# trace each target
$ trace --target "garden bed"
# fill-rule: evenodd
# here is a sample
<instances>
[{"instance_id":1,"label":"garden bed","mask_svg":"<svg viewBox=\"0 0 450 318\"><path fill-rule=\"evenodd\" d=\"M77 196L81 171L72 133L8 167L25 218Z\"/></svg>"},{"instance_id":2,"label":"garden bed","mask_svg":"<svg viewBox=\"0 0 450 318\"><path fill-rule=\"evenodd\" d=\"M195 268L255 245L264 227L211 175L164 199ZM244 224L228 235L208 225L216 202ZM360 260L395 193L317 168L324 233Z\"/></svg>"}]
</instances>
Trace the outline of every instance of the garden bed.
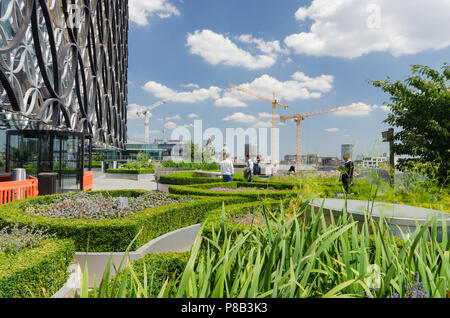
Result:
<instances>
[{"instance_id":1,"label":"garden bed","mask_svg":"<svg viewBox=\"0 0 450 318\"><path fill-rule=\"evenodd\" d=\"M154 168L146 169L125 169L121 168L123 169L110 169L106 170L105 177L105 178L110 179L122 179L142 181L147 180L151 181L155 181L155 178L154 174L155 172Z\"/></svg>"},{"instance_id":2,"label":"garden bed","mask_svg":"<svg viewBox=\"0 0 450 318\"><path fill-rule=\"evenodd\" d=\"M225 183L203 184L184 186L169 186L169 193L181 195L212 196L234 196L243 197L249 200L259 200L264 198L281 199L285 199L291 197L297 197L303 193L299 190L295 189L294 185L281 183L257 182L229 182ZM250 190L241 191L245 188L250 188Z\"/></svg>"},{"instance_id":3,"label":"garden bed","mask_svg":"<svg viewBox=\"0 0 450 318\"><path fill-rule=\"evenodd\" d=\"M72 240L64 240L52 238L38 243L36 246L30 248L26 247L20 249L11 254L7 254L0 252L0 298L46 298L52 295L64 285L68 277L67 269L73 260L75 249Z\"/></svg>"},{"instance_id":4,"label":"garden bed","mask_svg":"<svg viewBox=\"0 0 450 318\"><path fill-rule=\"evenodd\" d=\"M168 175L161 175L158 180L158 183L168 185L189 185L198 184L213 183L217 183L221 181L218 177L210 177L200 176L197 174L202 172L200 171L188 171L186 172L180 172L172 173ZM236 181L245 181L244 177L242 173L235 173L233 180ZM256 176L255 181L260 179Z\"/></svg>"},{"instance_id":5,"label":"garden bed","mask_svg":"<svg viewBox=\"0 0 450 318\"><path fill-rule=\"evenodd\" d=\"M212 198L198 198L194 201L172 204L153 208L149 208L126 217L117 219L101 219L97 220L77 219L59 219L27 214L24 209L28 206L38 204L50 204L56 196L45 196L11 203L0 207L0 228L7 226L13 226L17 223L21 226L30 226L34 224L37 228L46 229L60 238L70 238L74 240L77 252L123 252L142 228L142 232L131 248L136 249L153 239L167 233L181 228L199 223L203 219L206 212L222 205L225 200L231 204L245 201L245 199L237 197L231 198L216 197ZM148 192L139 190L117 190L115 191L106 191L90 192L90 194L101 194L106 196L136 198Z\"/></svg>"}]
</instances>

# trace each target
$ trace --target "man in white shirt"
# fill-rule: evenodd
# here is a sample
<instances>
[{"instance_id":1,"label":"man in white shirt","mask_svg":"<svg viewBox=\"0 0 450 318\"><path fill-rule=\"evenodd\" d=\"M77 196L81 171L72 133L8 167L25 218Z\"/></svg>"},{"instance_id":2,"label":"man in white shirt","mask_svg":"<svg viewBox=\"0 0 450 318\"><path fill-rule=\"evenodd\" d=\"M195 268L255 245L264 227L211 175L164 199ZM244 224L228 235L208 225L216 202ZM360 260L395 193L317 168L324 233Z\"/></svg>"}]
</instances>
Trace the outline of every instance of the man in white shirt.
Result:
<instances>
[{"instance_id":1,"label":"man in white shirt","mask_svg":"<svg viewBox=\"0 0 450 318\"><path fill-rule=\"evenodd\" d=\"M233 163L231 160L231 154L229 153L226 154L226 159L222 161L220 167L224 182L229 182L233 181L234 169Z\"/></svg>"},{"instance_id":2,"label":"man in white shirt","mask_svg":"<svg viewBox=\"0 0 450 318\"><path fill-rule=\"evenodd\" d=\"M254 173L253 171L254 167L254 163L253 162L248 155L246 156L247 168L249 168L248 179L247 177L248 182L253 182Z\"/></svg>"}]
</instances>

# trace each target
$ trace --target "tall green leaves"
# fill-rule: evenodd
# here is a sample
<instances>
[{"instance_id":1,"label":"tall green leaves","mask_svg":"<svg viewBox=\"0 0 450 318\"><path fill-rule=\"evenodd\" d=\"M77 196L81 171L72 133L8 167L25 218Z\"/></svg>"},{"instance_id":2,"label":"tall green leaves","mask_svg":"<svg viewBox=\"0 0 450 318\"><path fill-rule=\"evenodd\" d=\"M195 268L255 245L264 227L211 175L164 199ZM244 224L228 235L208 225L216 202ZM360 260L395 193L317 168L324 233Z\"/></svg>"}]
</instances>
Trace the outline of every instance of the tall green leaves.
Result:
<instances>
[{"instance_id":1,"label":"tall green leaves","mask_svg":"<svg viewBox=\"0 0 450 318\"><path fill-rule=\"evenodd\" d=\"M390 223L383 219L375 222L368 213L361 224L357 222L345 210L338 219L322 208L315 210L307 206L309 202L302 202L301 207L286 214L282 202L279 208L270 208L264 205L261 212L266 225L234 228L230 226L225 207L222 208L221 222L205 236L200 232L192 248L190 257L182 273L169 274L157 297L210 298L259 298L263 297L284 298L325 297L389 297L397 293L402 297L408 296L407 290L418 274L424 287L431 297L446 297L450 284L450 267L449 246L446 229L442 232L442 243L438 242L437 219L430 220L423 226L417 225L417 229L402 241L390 235ZM107 285L103 282L110 273L105 274L99 290L95 295L99 297L150 297L153 277L150 272L141 279L135 274L133 265L129 265Z\"/></svg>"}]
</instances>

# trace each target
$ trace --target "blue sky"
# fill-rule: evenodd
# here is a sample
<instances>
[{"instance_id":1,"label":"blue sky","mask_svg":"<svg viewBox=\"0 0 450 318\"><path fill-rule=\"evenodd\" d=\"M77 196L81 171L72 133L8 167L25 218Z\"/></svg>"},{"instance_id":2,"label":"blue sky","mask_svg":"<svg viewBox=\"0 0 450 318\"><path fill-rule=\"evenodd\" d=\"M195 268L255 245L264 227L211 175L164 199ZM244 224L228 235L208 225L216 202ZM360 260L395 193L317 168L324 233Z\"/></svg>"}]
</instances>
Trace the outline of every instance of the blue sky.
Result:
<instances>
[{"instance_id":1,"label":"blue sky","mask_svg":"<svg viewBox=\"0 0 450 318\"><path fill-rule=\"evenodd\" d=\"M390 97L366 81L381 79L403 80L410 72L410 64L424 64L438 69L444 62L449 62L450 40L448 25L450 18L450 3L446 0L425 1L421 0L380 0L366 1L346 0L338 1L324 0L304 1L282 0L130 0L129 65L129 104L128 137L133 140L143 140L144 120L134 116L136 109L167 99L168 103L152 111L151 128L151 140L163 137L161 132L166 125L166 137L170 135L171 129L182 126L189 127L195 119L201 119L204 127L229 128L269 127L271 107L269 103L229 89L228 83L240 85L270 98L274 89L283 103L290 105L288 110L279 109L277 114L285 116L358 103L365 106L359 110L313 117L302 122L302 154L315 153L325 156L340 156L340 144L356 143L356 154L380 154L387 151L387 145L380 142L382 132L388 128L383 122L389 110L382 106ZM280 126L280 155L295 154L296 128L293 122Z\"/></svg>"}]
</instances>

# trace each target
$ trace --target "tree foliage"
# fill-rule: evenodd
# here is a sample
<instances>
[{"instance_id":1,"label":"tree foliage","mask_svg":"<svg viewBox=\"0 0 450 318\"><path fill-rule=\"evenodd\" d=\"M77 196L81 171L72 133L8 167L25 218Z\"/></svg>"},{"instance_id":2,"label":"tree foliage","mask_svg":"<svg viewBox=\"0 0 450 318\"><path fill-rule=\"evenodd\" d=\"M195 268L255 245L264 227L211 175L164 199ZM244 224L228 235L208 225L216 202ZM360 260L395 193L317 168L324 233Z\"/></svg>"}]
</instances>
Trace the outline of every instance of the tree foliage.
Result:
<instances>
[{"instance_id":1,"label":"tree foliage","mask_svg":"<svg viewBox=\"0 0 450 318\"><path fill-rule=\"evenodd\" d=\"M409 169L415 164L432 163L437 171L437 178L442 185L448 185L449 178L450 162L449 132L450 128L449 114L450 106L450 66L445 62L439 71L426 66L418 65L411 65L412 74L403 81L391 82L389 77L385 80L370 81L374 86L380 88L391 95L389 105L390 113L384 122L399 129L394 135L394 150L395 154L408 157L399 160L398 168L402 170Z\"/></svg>"}]
</instances>

